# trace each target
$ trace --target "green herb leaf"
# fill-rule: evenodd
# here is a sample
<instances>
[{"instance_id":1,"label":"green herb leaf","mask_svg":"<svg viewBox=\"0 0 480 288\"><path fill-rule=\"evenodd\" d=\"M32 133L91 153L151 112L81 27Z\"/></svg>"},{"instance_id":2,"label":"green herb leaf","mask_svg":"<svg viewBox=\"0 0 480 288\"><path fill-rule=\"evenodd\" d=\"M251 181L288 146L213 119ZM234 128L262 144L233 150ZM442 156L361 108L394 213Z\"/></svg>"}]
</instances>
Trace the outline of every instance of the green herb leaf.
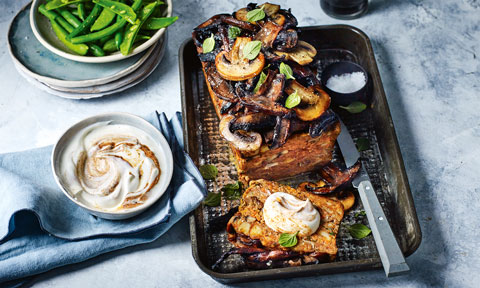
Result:
<instances>
[{"instance_id":1,"label":"green herb leaf","mask_svg":"<svg viewBox=\"0 0 480 288\"><path fill-rule=\"evenodd\" d=\"M301 100L301 98L298 94L296 90L294 92L288 96L285 103L285 107L290 109L300 104Z\"/></svg>"},{"instance_id":2,"label":"green herb leaf","mask_svg":"<svg viewBox=\"0 0 480 288\"><path fill-rule=\"evenodd\" d=\"M367 105L361 102L357 101L351 103L347 106L339 106L339 107L344 109L353 114L359 113L363 111L367 108Z\"/></svg>"},{"instance_id":3,"label":"green herb leaf","mask_svg":"<svg viewBox=\"0 0 480 288\"><path fill-rule=\"evenodd\" d=\"M356 145L359 152L364 151L369 149L370 145L369 140L367 138L361 137L363 138L358 138L356 142Z\"/></svg>"},{"instance_id":4,"label":"green herb leaf","mask_svg":"<svg viewBox=\"0 0 480 288\"><path fill-rule=\"evenodd\" d=\"M215 207L220 205L221 199L221 194L219 193L215 193L209 192L203 202L205 206L206 205L211 207Z\"/></svg>"},{"instance_id":5,"label":"green herb leaf","mask_svg":"<svg viewBox=\"0 0 480 288\"><path fill-rule=\"evenodd\" d=\"M366 212L362 210L362 211L355 213L354 217L357 218L361 216L366 216Z\"/></svg>"},{"instance_id":6,"label":"green herb leaf","mask_svg":"<svg viewBox=\"0 0 480 288\"><path fill-rule=\"evenodd\" d=\"M267 75L262 71L260 75L259 79L253 91L254 93L258 92L258 91L263 83L264 83L267 77Z\"/></svg>"},{"instance_id":7,"label":"green herb leaf","mask_svg":"<svg viewBox=\"0 0 480 288\"><path fill-rule=\"evenodd\" d=\"M237 181L236 183L230 184L226 184L221 190L226 199L231 200L235 200L241 198L242 194L242 186L241 182Z\"/></svg>"},{"instance_id":8,"label":"green herb leaf","mask_svg":"<svg viewBox=\"0 0 480 288\"><path fill-rule=\"evenodd\" d=\"M288 79L296 79L293 76L293 72L291 67L288 65L282 62L280 65L279 69L280 73L284 74L287 80Z\"/></svg>"},{"instance_id":9,"label":"green herb leaf","mask_svg":"<svg viewBox=\"0 0 480 288\"><path fill-rule=\"evenodd\" d=\"M297 232L293 234L286 233L282 233L280 236L279 240L279 244L284 247L292 247L296 245L297 245L298 240L297 239L297 234L300 232Z\"/></svg>"},{"instance_id":10,"label":"green herb leaf","mask_svg":"<svg viewBox=\"0 0 480 288\"><path fill-rule=\"evenodd\" d=\"M210 37L204 40L203 44L202 45L203 53L205 54L210 52L214 50L215 46L215 42L213 32Z\"/></svg>"},{"instance_id":11,"label":"green herb leaf","mask_svg":"<svg viewBox=\"0 0 480 288\"><path fill-rule=\"evenodd\" d=\"M234 39L238 37L242 32L242 30L238 27L234 26L230 26L228 30L228 38L230 39Z\"/></svg>"},{"instance_id":12,"label":"green herb leaf","mask_svg":"<svg viewBox=\"0 0 480 288\"><path fill-rule=\"evenodd\" d=\"M247 60L252 60L256 58L258 55L261 49L261 41L251 41L247 43L243 49L243 57L249 59Z\"/></svg>"},{"instance_id":13,"label":"green herb leaf","mask_svg":"<svg viewBox=\"0 0 480 288\"><path fill-rule=\"evenodd\" d=\"M351 236L357 239L362 239L369 235L371 232L371 230L366 226L362 224L354 224L350 226L349 225L348 230Z\"/></svg>"},{"instance_id":14,"label":"green herb leaf","mask_svg":"<svg viewBox=\"0 0 480 288\"><path fill-rule=\"evenodd\" d=\"M202 176L205 180L214 180L216 177L218 173L218 170L214 165L210 164L206 164L199 167L199 170Z\"/></svg>"},{"instance_id":15,"label":"green herb leaf","mask_svg":"<svg viewBox=\"0 0 480 288\"><path fill-rule=\"evenodd\" d=\"M248 12L246 16L248 21L251 22L255 22L263 19L264 17L265 19L265 13L262 6L262 8L255 9Z\"/></svg>"}]
</instances>

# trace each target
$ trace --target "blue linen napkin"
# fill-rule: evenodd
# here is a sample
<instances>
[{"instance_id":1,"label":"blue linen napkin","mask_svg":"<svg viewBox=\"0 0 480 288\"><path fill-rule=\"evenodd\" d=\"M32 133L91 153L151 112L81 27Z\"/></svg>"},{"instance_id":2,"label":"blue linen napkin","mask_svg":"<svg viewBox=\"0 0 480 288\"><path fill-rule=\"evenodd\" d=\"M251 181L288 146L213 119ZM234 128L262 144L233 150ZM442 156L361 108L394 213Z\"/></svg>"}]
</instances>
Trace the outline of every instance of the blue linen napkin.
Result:
<instances>
[{"instance_id":1,"label":"blue linen napkin","mask_svg":"<svg viewBox=\"0 0 480 288\"><path fill-rule=\"evenodd\" d=\"M50 158L52 146L27 151L0 155L0 283L30 276L64 265L80 262L104 253L134 245L154 241L185 215L192 211L203 199L206 193L205 184L201 175L190 158L184 151L181 115L178 111L169 122L164 114L154 113L145 118L162 132L169 143L174 159L174 171L171 183L163 196L145 212L131 219L116 221L100 219L90 214L70 201L57 186L51 171ZM8 283L15 285L16 281Z\"/></svg>"}]
</instances>

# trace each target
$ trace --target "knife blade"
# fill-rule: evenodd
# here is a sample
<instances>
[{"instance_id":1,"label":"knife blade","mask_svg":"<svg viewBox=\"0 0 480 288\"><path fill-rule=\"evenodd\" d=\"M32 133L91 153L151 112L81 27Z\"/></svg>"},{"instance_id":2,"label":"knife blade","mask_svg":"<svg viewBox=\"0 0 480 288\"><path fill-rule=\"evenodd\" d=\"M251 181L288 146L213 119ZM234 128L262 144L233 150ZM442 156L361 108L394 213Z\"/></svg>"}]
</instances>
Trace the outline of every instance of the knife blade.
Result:
<instances>
[{"instance_id":1,"label":"knife blade","mask_svg":"<svg viewBox=\"0 0 480 288\"><path fill-rule=\"evenodd\" d=\"M400 275L405 273L410 270L388 222L374 190L366 169L363 166L353 181L352 184L358 191L365 210L370 227L387 277ZM345 124L339 118L341 126L341 132L338 137L337 141L346 164L347 168L355 164L360 157L358 150Z\"/></svg>"}]
</instances>

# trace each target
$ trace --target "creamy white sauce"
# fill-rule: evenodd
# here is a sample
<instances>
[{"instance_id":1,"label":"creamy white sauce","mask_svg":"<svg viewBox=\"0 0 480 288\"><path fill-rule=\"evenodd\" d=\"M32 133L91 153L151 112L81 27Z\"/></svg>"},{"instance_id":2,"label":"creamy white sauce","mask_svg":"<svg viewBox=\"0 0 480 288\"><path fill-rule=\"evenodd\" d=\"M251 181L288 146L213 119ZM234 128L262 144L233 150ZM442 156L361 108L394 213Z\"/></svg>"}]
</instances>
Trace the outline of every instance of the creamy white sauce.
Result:
<instances>
[{"instance_id":1,"label":"creamy white sauce","mask_svg":"<svg viewBox=\"0 0 480 288\"><path fill-rule=\"evenodd\" d=\"M101 122L89 126L81 130L68 142L61 155L60 164L61 181L66 190L75 198L86 206L105 211L125 210L143 204L159 187L157 183L161 173L159 161L161 153L158 146L150 136L142 130L129 125Z\"/></svg>"},{"instance_id":2,"label":"creamy white sauce","mask_svg":"<svg viewBox=\"0 0 480 288\"><path fill-rule=\"evenodd\" d=\"M292 195L281 192L277 192L270 195L265 201L263 209L263 215L266 225L273 230L277 232L292 234L298 232L300 236L308 236L314 233L319 227L321 219L320 214L318 211L309 200L303 201Z\"/></svg>"}]
</instances>

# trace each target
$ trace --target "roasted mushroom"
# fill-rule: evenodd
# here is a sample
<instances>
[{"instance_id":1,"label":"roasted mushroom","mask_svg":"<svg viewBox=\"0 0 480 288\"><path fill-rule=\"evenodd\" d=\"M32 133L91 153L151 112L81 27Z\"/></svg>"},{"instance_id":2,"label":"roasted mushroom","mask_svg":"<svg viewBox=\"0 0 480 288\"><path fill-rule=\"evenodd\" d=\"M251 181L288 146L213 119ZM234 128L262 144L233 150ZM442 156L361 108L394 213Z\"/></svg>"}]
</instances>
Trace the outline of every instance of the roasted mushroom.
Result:
<instances>
[{"instance_id":1,"label":"roasted mushroom","mask_svg":"<svg viewBox=\"0 0 480 288\"><path fill-rule=\"evenodd\" d=\"M231 124L236 118L232 115L226 115L221 119L219 127L220 132L223 137L228 141L237 149L241 152L243 156L248 157L258 154L260 148L262 143L262 138L260 134L256 132L249 132L242 130L238 130L234 132L230 131Z\"/></svg>"},{"instance_id":2,"label":"roasted mushroom","mask_svg":"<svg viewBox=\"0 0 480 288\"><path fill-rule=\"evenodd\" d=\"M291 84L284 89L287 94L291 94L296 91L301 99L301 104L293 108L297 116L300 120L307 121L312 121L319 118L329 107L330 103L330 98L327 93L317 86L313 86L307 88L294 80L289 83Z\"/></svg>"},{"instance_id":3,"label":"roasted mushroom","mask_svg":"<svg viewBox=\"0 0 480 288\"><path fill-rule=\"evenodd\" d=\"M317 52L315 48L307 42L299 40L295 48L287 52L285 51L275 51L276 54L281 56L285 56L287 60L291 60L296 62L301 65L305 65L311 63Z\"/></svg>"},{"instance_id":4,"label":"roasted mushroom","mask_svg":"<svg viewBox=\"0 0 480 288\"><path fill-rule=\"evenodd\" d=\"M243 57L243 50L246 44L250 42L252 38L246 37L237 37L235 42L230 52L223 51L218 54L215 59L215 65L219 74L225 79L233 81L242 81L256 76L261 73L265 63L264 55L260 52L256 58L250 61Z\"/></svg>"}]
</instances>

